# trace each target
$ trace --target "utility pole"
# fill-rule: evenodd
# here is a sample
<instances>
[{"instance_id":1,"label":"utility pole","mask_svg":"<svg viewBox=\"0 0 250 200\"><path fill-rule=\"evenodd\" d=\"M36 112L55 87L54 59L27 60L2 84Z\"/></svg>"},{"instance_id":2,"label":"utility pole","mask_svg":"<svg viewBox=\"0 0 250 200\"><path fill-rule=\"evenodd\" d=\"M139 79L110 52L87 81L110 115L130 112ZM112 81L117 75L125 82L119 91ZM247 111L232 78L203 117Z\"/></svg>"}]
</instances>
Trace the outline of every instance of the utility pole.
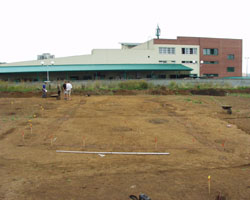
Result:
<instances>
[{"instance_id":1,"label":"utility pole","mask_svg":"<svg viewBox=\"0 0 250 200\"><path fill-rule=\"evenodd\" d=\"M50 82L49 77L49 64L48 62L46 66L48 67L46 67L47 69L47 82ZM54 65L55 62L52 60L50 63L51 66ZM43 61L41 61L41 65L44 66L45 64L45 62Z\"/></svg>"}]
</instances>

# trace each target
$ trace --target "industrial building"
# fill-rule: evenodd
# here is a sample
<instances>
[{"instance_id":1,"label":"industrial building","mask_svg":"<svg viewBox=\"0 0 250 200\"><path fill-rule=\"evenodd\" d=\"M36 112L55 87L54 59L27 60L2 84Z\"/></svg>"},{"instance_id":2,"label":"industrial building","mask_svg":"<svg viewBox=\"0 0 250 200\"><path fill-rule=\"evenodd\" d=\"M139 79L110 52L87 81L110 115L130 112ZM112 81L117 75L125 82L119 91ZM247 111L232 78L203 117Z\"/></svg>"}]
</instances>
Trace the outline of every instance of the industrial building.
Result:
<instances>
[{"instance_id":1,"label":"industrial building","mask_svg":"<svg viewBox=\"0 0 250 200\"><path fill-rule=\"evenodd\" d=\"M53 55L47 54L40 55L37 60L11 63L0 64L0 79L4 80L19 81L23 80L28 81L61 80L65 79L72 80L92 80L103 79L107 80L116 79L133 79L150 78L161 79L193 77L214 77L218 78L229 77L242 77L242 39L236 39L207 38L195 37L177 37L177 39L160 39L159 38L147 41L144 43L121 43L121 49L95 49L88 55L73 56L57 58Z\"/></svg>"}]
</instances>

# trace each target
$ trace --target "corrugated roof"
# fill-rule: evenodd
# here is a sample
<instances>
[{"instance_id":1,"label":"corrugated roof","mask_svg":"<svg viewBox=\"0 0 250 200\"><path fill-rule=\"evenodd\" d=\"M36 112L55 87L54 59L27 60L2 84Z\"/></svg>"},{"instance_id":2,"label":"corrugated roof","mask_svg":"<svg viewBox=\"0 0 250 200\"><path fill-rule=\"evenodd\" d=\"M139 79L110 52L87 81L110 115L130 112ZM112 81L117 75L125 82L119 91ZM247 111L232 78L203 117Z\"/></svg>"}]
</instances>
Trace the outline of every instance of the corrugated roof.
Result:
<instances>
[{"instance_id":1,"label":"corrugated roof","mask_svg":"<svg viewBox=\"0 0 250 200\"><path fill-rule=\"evenodd\" d=\"M8 66L0 67L0 73L19 73L38 72L47 72L47 71L51 72L72 71L190 71L194 70L181 64L86 64L82 65L64 65L42 66L38 66L40 65L32 66Z\"/></svg>"}]
</instances>

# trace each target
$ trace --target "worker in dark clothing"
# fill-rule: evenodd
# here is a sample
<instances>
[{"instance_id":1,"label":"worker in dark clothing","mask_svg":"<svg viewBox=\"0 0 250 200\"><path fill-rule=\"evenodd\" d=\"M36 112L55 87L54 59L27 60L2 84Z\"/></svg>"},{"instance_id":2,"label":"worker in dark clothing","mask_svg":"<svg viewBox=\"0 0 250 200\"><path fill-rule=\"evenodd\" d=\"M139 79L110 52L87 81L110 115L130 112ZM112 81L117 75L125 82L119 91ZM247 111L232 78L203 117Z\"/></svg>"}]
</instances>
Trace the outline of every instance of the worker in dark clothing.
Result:
<instances>
[{"instance_id":1,"label":"worker in dark clothing","mask_svg":"<svg viewBox=\"0 0 250 200\"><path fill-rule=\"evenodd\" d=\"M57 85L57 91L58 95L57 100L60 100L61 98L61 86L59 82Z\"/></svg>"},{"instance_id":2,"label":"worker in dark clothing","mask_svg":"<svg viewBox=\"0 0 250 200\"><path fill-rule=\"evenodd\" d=\"M66 101L67 97L66 84L68 82L65 81L63 85L64 98Z\"/></svg>"}]
</instances>

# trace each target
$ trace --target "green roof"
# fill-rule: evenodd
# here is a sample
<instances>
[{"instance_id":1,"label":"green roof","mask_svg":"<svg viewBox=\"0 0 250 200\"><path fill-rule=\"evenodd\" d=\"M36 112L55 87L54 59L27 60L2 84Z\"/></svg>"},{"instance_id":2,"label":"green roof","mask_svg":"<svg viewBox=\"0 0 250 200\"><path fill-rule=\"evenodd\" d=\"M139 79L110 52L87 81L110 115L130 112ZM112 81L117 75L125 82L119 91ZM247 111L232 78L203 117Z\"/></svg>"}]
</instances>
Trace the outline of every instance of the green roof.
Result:
<instances>
[{"instance_id":1,"label":"green roof","mask_svg":"<svg viewBox=\"0 0 250 200\"><path fill-rule=\"evenodd\" d=\"M181 64L84 64L82 65L64 65L42 66L37 65L29 66L6 66L0 67L0 73L21 73L40 72L48 72L46 71L52 72L73 71L190 71L194 70Z\"/></svg>"},{"instance_id":2,"label":"green roof","mask_svg":"<svg viewBox=\"0 0 250 200\"><path fill-rule=\"evenodd\" d=\"M244 80L249 80L250 78L250 77L224 77L221 79L231 79Z\"/></svg>"}]
</instances>

